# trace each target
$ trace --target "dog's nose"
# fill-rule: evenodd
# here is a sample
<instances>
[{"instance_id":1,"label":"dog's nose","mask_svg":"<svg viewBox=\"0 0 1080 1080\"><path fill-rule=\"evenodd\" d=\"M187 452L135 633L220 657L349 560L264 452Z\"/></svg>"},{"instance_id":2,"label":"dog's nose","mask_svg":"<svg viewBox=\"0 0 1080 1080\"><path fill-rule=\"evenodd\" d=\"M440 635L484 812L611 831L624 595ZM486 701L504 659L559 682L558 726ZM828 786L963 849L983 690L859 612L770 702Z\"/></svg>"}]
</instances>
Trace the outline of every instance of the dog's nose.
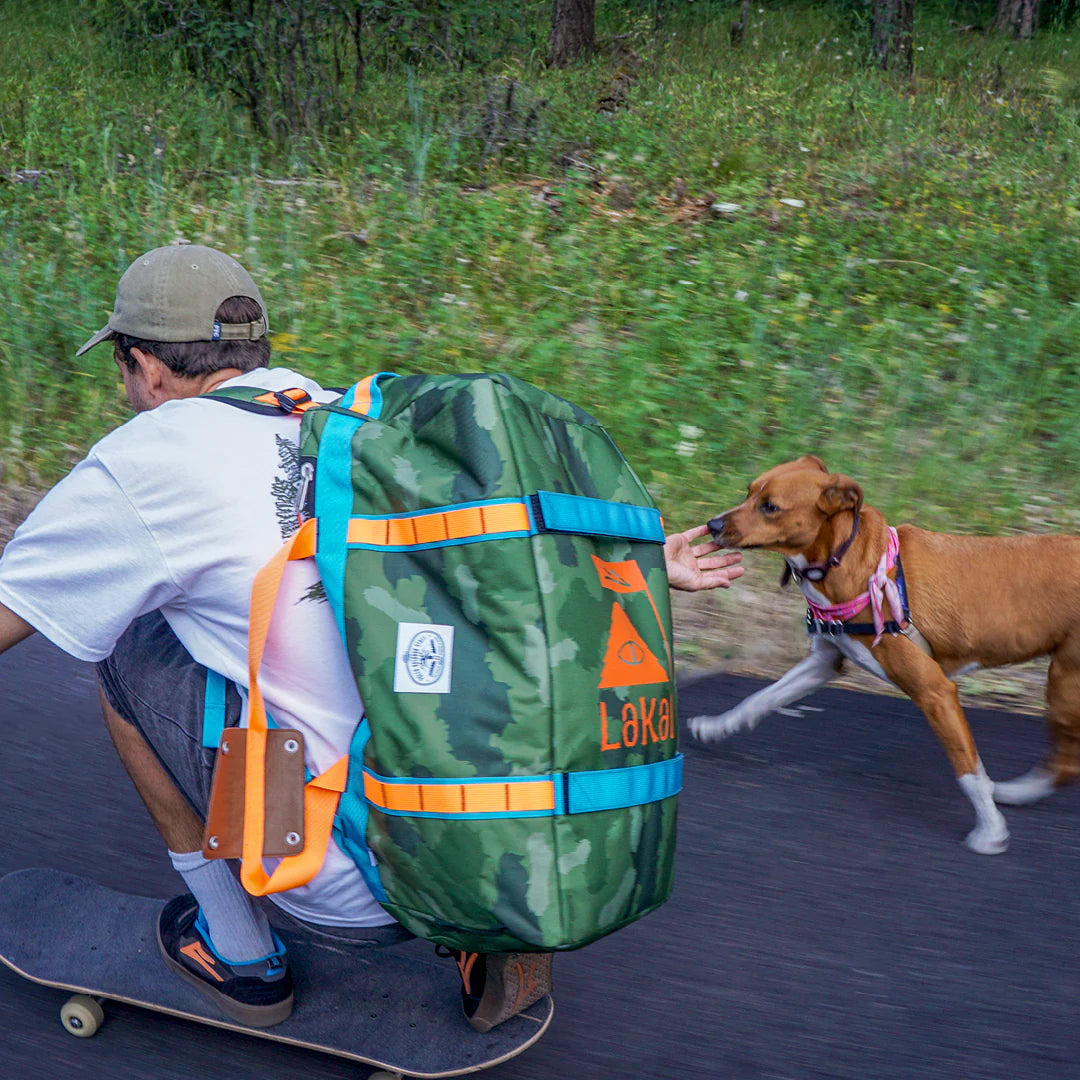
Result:
<instances>
[{"instance_id":1,"label":"dog's nose","mask_svg":"<svg viewBox=\"0 0 1080 1080\"><path fill-rule=\"evenodd\" d=\"M709 531L714 540L721 540L726 527L726 520L724 515L719 515L709 520L708 525Z\"/></svg>"}]
</instances>

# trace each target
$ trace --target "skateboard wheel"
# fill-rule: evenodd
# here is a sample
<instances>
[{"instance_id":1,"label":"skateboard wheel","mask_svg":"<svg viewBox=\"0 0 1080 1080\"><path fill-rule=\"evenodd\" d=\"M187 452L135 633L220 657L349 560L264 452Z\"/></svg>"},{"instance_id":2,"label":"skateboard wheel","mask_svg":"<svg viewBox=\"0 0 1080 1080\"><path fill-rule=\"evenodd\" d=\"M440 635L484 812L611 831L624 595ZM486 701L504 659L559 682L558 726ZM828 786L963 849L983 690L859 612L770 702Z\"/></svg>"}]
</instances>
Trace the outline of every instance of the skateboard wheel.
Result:
<instances>
[{"instance_id":1,"label":"skateboard wheel","mask_svg":"<svg viewBox=\"0 0 1080 1080\"><path fill-rule=\"evenodd\" d=\"M96 999L87 995L72 996L61 1008L60 1015L63 1025L69 1033L77 1037L87 1038L93 1036L104 1021L104 1011Z\"/></svg>"}]
</instances>

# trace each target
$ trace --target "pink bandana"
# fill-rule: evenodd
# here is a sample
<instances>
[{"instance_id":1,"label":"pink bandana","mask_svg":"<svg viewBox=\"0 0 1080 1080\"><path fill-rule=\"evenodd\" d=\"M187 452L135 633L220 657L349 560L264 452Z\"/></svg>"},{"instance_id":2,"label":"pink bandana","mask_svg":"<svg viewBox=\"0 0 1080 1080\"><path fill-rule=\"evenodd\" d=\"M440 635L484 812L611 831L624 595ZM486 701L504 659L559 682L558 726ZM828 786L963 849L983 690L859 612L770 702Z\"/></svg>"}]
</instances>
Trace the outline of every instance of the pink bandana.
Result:
<instances>
[{"instance_id":1,"label":"pink bandana","mask_svg":"<svg viewBox=\"0 0 1080 1080\"><path fill-rule=\"evenodd\" d=\"M846 602L831 606L820 606L808 601L808 605L815 618L821 621L835 621L846 622L864 610L868 605L872 607L873 622L876 635L871 647L876 646L884 632L883 602L887 599L894 621L899 625L903 625L905 621L899 590L894 580L888 578L888 572L895 566L899 551L899 541L895 528L888 527L889 539L887 549L882 556L876 569L868 580L868 591Z\"/></svg>"}]
</instances>

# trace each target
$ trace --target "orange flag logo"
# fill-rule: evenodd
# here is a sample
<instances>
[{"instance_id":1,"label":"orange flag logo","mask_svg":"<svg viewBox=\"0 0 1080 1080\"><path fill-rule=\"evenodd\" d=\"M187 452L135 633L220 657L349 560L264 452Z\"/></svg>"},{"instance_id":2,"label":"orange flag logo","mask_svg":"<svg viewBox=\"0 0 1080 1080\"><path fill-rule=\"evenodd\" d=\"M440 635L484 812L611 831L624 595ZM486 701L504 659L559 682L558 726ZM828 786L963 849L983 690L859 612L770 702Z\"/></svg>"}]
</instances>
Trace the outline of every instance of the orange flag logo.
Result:
<instances>
[{"instance_id":1,"label":"orange flag logo","mask_svg":"<svg viewBox=\"0 0 1080 1080\"><path fill-rule=\"evenodd\" d=\"M591 557L597 570L601 585L606 589L619 593L629 593L647 591L647 585L638 563L633 560L617 562L606 562L593 555Z\"/></svg>"},{"instance_id":2,"label":"orange flag logo","mask_svg":"<svg viewBox=\"0 0 1080 1080\"><path fill-rule=\"evenodd\" d=\"M668 678L667 670L645 643L620 605L613 603L611 626L599 688L625 687L665 682Z\"/></svg>"}]
</instances>

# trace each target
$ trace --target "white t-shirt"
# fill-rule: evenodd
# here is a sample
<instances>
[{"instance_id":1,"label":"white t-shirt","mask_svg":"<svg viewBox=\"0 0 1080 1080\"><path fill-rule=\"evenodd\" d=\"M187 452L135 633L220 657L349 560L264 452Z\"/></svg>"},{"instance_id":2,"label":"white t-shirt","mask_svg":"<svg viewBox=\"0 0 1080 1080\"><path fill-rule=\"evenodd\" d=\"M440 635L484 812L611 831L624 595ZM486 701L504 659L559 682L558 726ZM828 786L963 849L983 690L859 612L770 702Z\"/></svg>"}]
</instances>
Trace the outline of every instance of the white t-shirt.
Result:
<instances>
[{"instance_id":1,"label":"white t-shirt","mask_svg":"<svg viewBox=\"0 0 1080 1080\"><path fill-rule=\"evenodd\" d=\"M259 415L219 402L191 398L167 402L137 416L101 440L72 472L45 496L9 542L0 561L0 601L73 657L94 662L110 656L119 637L137 617L159 609L193 659L245 687L247 682L247 637L251 587L255 576L295 528L294 499L299 482L296 417ZM299 729L305 736L308 769L318 775L346 753L362 708L332 612L320 593L313 559L287 565L259 679L267 707L279 726ZM321 924L371 926L394 922L372 897L352 860L331 842L322 871L307 885L271 898L294 915ZM283 390L298 386L324 402L334 396L294 371L262 368L221 384Z\"/></svg>"}]
</instances>

